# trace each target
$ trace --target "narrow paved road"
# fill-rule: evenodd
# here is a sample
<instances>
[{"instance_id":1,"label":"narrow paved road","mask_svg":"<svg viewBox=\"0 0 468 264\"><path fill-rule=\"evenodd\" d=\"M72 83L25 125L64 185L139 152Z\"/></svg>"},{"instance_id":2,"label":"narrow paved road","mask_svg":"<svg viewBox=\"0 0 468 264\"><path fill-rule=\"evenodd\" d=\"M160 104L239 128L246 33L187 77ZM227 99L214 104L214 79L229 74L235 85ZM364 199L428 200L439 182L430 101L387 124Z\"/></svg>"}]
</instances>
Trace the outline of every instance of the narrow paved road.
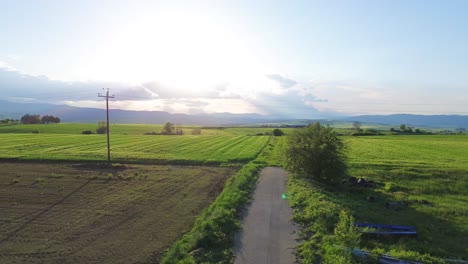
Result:
<instances>
[{"instance_id":1,"label":"narrow paved road","mask_svg":"<svg viewBox=\"0 0 468 264\"><path fill-rule=\"evenodd\" d=\"M236 236L235 241L234 254L236 255L235 264L277 264L275 263L287 264L294 263L295 259L293 255L293 250L296 244L297 234L294 226L291 220L292 212L286 199L282 199L282 196L285 192L287 179L287 174L283 169L269 167L262 170L259 178L259 182L255 191L252 202L242 222L242 229Z\"/></svg>"}]
</instances>

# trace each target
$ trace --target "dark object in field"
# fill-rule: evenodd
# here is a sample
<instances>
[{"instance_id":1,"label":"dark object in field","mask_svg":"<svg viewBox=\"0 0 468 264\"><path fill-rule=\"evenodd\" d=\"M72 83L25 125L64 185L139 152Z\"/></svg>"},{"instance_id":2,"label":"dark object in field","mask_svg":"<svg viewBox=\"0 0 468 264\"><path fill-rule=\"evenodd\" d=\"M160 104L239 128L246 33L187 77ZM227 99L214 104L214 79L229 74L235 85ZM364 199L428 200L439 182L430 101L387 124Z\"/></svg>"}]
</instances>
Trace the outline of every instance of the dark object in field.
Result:
<instances>
[{"instance_id":1,"label":"dark object in field","mask_svg":"<svg viewBox=\"0 0 468 264\"><path fill-rule=\"evenodd\" d=\"M354 186L367 187L374 188L377 186L376 182L373 181L366 178L362 178L350 177L347 179L343 180L343 183L349 183L353 185Z\"/></svg>"},{"instance_id":2,"label":"dark object in field","mask_svg":"<svg viewBox=\"0 0 468 264\"><path fill-rule=\"evenodd\" d=\"M385 224L375 224L355 222L353 226L359 227L365 229L360 231L363 235L370 236L409 236L416 237L417 235L416 227L412 226L389 225Z\"/></svg>"},{"instance_id":3,"label":"dark object in field","mask_svg":"<svg viewBox=\"0 0 468 264\"><path fill-rule=\"evenodd\" d=\"M394 258L390 256L384 255L378 257L378 263L385 264L422 264L421 262L417 262L402 260ZM367 258L372 257L372 253L358 249L353 249L352 252L353 255L363 258Z\"/></svg>"},{"instance_id":4,"label":"dark object in field","mask_svg":"<svg viewBox=\"0 0 468 264\"><path fill-rule=\"evenodd\" d=\"M410 200L406 202L407 205L411 205L416 204L428 206L435 206L432 203L426 200Z\"/></svg>"},{"instance_id":5,"label":"dark object in field","mask_svg":"<svg viewBox=\"0 0 468 264\"><path fill-rule=\"evenodd\" d=\"M390 201L386 203L385 206L387 209L391 209L398 210L405 206L405 203L400 201Z\"/></svg>"}]
</instances>

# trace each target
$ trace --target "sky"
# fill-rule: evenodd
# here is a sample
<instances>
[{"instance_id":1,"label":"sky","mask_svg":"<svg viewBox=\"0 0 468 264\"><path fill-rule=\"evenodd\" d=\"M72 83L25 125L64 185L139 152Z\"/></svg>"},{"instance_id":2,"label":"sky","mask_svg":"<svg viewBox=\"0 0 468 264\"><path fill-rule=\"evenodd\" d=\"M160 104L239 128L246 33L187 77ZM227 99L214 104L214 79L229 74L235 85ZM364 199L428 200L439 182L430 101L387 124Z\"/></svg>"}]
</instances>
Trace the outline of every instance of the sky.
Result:
<instances>
[{"instance_id":1,"label":"sky","mask_svg":"<svg viewBox=\"0 0 468 264\"><path fill-rule=\"evenodd\" d=\"M97 97L97 93L105 93L104 87L115 95L110 107L133 110L157 110L192 114L217 112L252 113L299 118L312 118L348 115L409 113L416 114L468 114L468 11L468 1L369 0L285 1L195 1L41 0L0 0L0 100L28 102L42 102L87 107L104 107L103 99Z\"/></svg>"}]
</instances>

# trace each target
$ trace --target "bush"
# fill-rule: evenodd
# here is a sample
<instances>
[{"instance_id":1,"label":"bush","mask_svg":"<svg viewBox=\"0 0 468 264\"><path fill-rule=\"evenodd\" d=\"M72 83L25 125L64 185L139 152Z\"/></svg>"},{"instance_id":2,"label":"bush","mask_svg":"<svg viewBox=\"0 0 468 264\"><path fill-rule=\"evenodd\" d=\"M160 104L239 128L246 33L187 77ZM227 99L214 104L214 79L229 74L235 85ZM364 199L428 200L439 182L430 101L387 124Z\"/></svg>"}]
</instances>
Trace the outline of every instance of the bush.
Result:
<instances>
[{"instance_id":1,"label":"bush","mask_svg":"<svg viewBox=\"0 0 468 264\"><path fill-rule=\"evenodd\" d=\"M276 136L283 136L284 134L284 132L280 129L277 128L273 130L273 135Z\"/></svg>"},{"instance_id":2,"label":"bush","mask_svg":"<svg viewBox=\"0 0 468 264\"><path fill-rule=\"evenodd\" d=\"M161 133L156 132L152 131L154 132L146 132L142 135L160 135Z\"/></svg>"},{"instance_id":3,"label":"bush","mask_svg":"<svg viewBox=\"0 0 468 264\"><path fill-rule=\"evenodd\" d=\"M90 130L85 130L81 132L83 133L81 134L87 135L92 134L94 133Z\"/></svg>"},{"instance_id":4,"label":"bush","mask_svg":"<svg viewBox=\"0 0 468 264\"><path fill-rule=\"evenodd\" d=\"M194 135L200 135L201 133L201 129L197 128L196 129L192 129L192 130L191 134Z\"/></svg>"},{"instance_id":5,"label":"bush","mask_svg":"<svg viewBox=\"0 0 468 264\"><path fill-rule=\"evenodd\" d=\"M175 128L174 124L170 123L171 122L166 122L161 131L161 134L164 135L173 135L175 131Z\"/></svg>"},{"instance_id":6,"label":"bush","mask_svg":"<svg viewBox=\"0 0 468 264\"><path fill-rule=\"evenodd\" d=\"M36 130L32 130L31 133L36 134L40 133L39 130L35 129Z\"/></svg>"},{"instance_id":7,"label":"bush","mask_svg":"<svg viewBox=\"0 0 468 264\"><path fill-rule=\"evenodd\" d=\"M317 122L306 127L294 130L292 134L288 139L288 146L286 150L286 166L289 170L297 175L320 180L331 181L337 181L345 175L346 169L346 157L344 153L345 149L344 143L333 130L330 126L323 126Z\"/></svg>"},{"instance_id":8,"label":"bush","mask_svg":"<svg viewBox=\"0 0 468 264\"><path fill-rule=\"evenodd\" d=\"M106 134L107 132L107 127L100 126L102 127L98 127L96 130L96 133L99 134Z\"/></svg>"}]
</instances>

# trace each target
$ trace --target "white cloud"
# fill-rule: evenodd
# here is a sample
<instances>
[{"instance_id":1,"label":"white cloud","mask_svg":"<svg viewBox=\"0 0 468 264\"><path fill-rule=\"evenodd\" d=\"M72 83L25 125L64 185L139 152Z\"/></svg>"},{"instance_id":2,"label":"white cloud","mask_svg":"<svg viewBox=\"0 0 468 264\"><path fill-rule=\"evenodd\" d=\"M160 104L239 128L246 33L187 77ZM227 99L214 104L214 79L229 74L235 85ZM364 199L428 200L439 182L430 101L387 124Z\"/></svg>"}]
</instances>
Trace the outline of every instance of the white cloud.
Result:
<instances>
[{"instance_id":1,"label":"white cloud","mask_svg":"<svg viewBox=\"0 0 468 264\"><path fill-rule=\"evenodd\" d=\"M18 70L14 68L14 67L3 61L0 61L0 70L2 69L8 71L16 71Z\"/></svg>"},{"instance_id":2,"label":"white cloud","mask_svg":"<svg viewBox=\"0 0 468 264\"><path fill-rule=\"evenodd\" d=\"M112 99L111 108L134 110L167 111L173 113L220 113L224 112L237 113L250 113L271 114L284 117L316 118L320 114L310 102L324 101L314 95L314 90L305 84L279 74L263 75L250 75L239 78L234 78L198 89L188 86L181 86L176 83L157 81L149 82L138 85L127 85L119 83L103 82L68 82L52 80L44 76L33 76L7 69L4 63L0 73L0 79L5 90L0 99L13 99L34 102L64 104L83 107L103 108L102 99L97 97L97 93L104 93L103 88L110 88L110 93L116 96Z\"/></svg>"}]
</instances>

